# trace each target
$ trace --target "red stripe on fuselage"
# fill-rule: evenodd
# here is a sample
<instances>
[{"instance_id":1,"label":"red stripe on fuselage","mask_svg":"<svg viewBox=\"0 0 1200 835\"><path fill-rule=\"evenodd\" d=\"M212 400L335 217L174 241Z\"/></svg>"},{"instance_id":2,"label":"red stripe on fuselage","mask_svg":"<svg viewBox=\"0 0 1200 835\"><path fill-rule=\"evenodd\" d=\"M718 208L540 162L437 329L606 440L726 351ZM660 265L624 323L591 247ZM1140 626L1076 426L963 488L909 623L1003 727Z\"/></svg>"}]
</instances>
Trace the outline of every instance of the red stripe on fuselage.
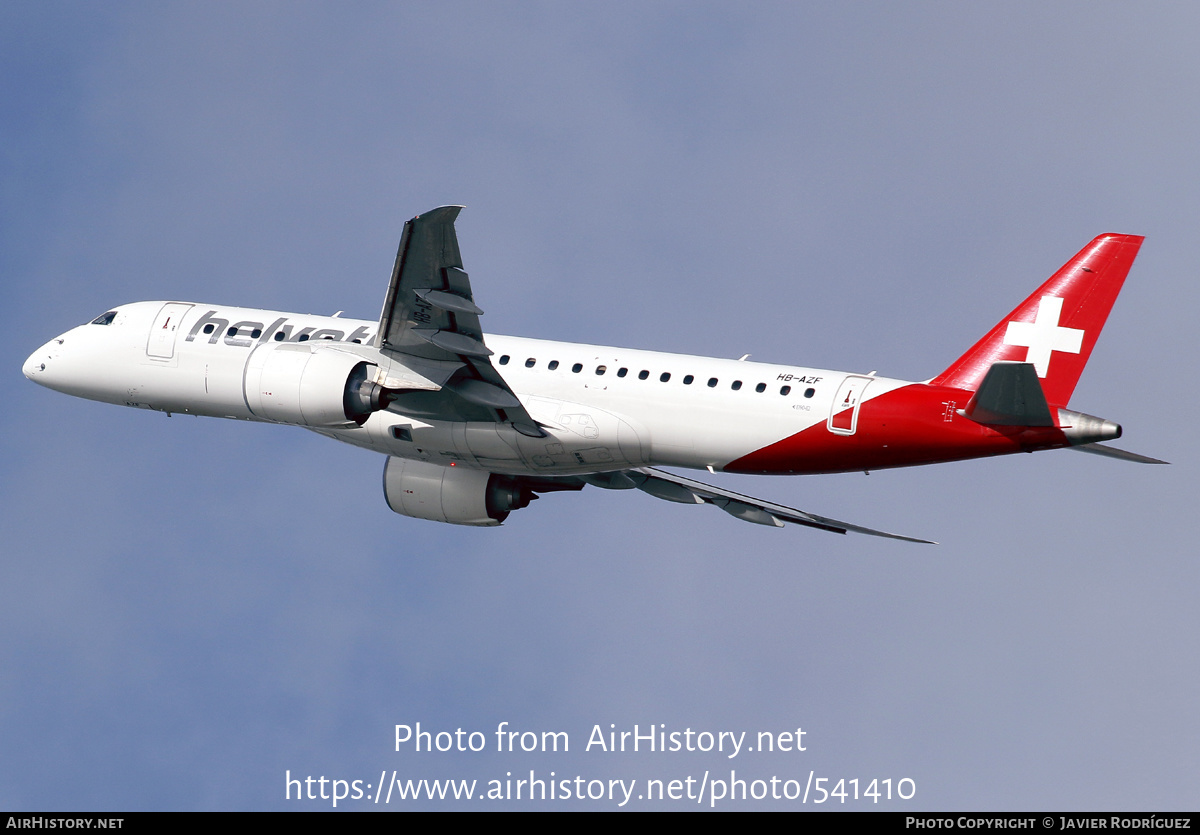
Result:
<instances>
[{"instance_id":1,"label":"red stripe on fuselage","mask_svg":"<svg viewBox=\"0 0 1200 835\"><path fill-rule=\"evenodd\" d=\"M830 432L826 421L737 459L724 467L724 471L757 474L812 474L862 471L960 460L1066 446L1067 442L1060 429L1041 427L984 426L956 413L970 402L971 391L915 383L862 402L855 433L847 436Z\"/></svg>"}]
</instances>

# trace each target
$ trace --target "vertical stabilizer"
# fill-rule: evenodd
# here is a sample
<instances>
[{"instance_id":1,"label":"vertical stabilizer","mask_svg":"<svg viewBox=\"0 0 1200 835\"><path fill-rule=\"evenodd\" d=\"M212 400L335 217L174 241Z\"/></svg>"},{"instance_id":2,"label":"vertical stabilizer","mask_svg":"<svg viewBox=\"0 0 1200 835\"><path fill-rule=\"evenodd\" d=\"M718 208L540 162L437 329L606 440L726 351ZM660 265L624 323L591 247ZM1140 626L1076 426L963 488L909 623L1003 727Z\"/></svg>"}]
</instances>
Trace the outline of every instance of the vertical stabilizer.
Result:
<instances>
[{"instance_id":1,"label":"vertical stabilizer","mask_svg":"<svg viewBox=\"0 0 1200 835\"><path fill-rule=\"evenodd\" d=\"M1047 401L1055 406L1066 406L1144 238L1132 235L1106 234L1094 239L969 350L933 380L932 384L977 391L993 364L999 362L1029 363L1034 367Z\"/></svg>"}]
</instances>

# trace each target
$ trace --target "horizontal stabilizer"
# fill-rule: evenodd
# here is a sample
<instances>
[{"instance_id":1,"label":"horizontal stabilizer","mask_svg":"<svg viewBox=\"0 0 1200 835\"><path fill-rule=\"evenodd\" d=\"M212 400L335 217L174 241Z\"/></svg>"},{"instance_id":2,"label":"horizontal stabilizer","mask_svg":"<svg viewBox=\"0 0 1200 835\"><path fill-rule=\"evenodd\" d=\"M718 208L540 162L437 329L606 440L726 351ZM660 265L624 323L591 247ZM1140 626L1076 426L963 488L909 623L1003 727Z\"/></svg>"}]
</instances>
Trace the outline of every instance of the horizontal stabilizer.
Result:
<instances>
[{"instance_id":1,"label":"horizontal stabilizer","mask_svg":"<svg viewBox=\"0 0 1200 835\"><path fill-rule=\"evenodd\" d=\"M981 424L1016 426L1056 426L1033 364L1021 362L996 362L991 365L977 390L963 411L963 415Z\"/></svg>"},{"instance_id":2,"label":"horizontal stabilizer","mask_svg":"<svg viewBox=\"0 0 1200 835\"><path fill-rule=\"evenodd\" d=\"M1169 462L1112 447L1106 446L1096 443L1068 447L1075 450L1138 463L1155 464L1169 464Z\"/></svg>"}]
</instances>

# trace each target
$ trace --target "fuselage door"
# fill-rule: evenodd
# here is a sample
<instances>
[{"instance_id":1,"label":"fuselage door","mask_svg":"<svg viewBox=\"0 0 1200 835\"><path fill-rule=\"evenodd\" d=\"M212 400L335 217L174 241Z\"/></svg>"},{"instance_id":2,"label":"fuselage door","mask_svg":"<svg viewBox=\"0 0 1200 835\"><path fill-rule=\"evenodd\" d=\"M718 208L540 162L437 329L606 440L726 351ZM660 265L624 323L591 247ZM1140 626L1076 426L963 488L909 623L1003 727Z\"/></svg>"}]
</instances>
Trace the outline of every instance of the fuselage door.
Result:
<instances>
[{"instance_id":1,"label":"fuselage door","mask_svg":"<svg viewBox=\"0 0 1200 835\"><path fill-rule=\"evenodd\" d=\"M855 433L859 411L864 391L873 378L864 376L847 376L840 386L833 402L827 424L831 433L848 436Z\"/></svg>"},{"instance_id":2,"label":"fuselage door","mask_svg":"<svg viewBox=\"0 0 1200 835\"><path fill-rule=\"evenodd\" d=\"M193 305L189 304L171 302L164 305L157 315L151 328L147 344L147 353L150 357L162 359L172 359L174 352L177 332L184 316Z\"/></svg>"}]
</instances>

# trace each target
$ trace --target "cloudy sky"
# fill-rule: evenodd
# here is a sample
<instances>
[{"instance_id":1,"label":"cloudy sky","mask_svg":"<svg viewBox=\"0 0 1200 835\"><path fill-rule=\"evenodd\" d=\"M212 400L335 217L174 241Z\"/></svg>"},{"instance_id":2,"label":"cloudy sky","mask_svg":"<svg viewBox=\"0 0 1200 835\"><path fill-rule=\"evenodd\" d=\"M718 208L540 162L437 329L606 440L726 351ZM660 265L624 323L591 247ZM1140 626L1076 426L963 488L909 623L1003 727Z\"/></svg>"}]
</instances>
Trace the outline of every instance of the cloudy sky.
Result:
<instances>
[{"instance_id":1,"label":"cloudy sky","mask_svg":"<svg viewBox=\"0 0 1200 835\"><path fill-rule=\"evenodd\" d=\"M911 779L915 797L850 809L1195 809L1200 798L1196 471L1193 417L1200 218L1200 14L1192 4L407 3L5 3L0 6L0 301L12 354L1 378L0 809L328 809L330 801L287 801L285 774L377 782L384 771L407 778L504 779L725 779ZM856 475L780 479L724 476L719 484L826 515L941 541L939 547L743 524L715 510L596 490L545 497L497 530L461 529L392 515L380 492L381 458L296 429L162 415L72 399L25 381L19 366L44 341L122 302L164 298L376 318L404 219L447 202L466 205L457 230L486 331L798 364L921 380L935 375L1097 233L1118 231L1148 238L1070 405L1124 424L1123 446L1174 462L1157 468L1064 452ZM583 750L594 726L634 727L717 732L805 731L804 753L622 753ZM483 753L394 751L394 725L488 733ZM496 753L498 723L519 731L567 731L569 753ZM606 800L541 802L529 808L615 808ZM746 800L727 807L802 808L799 802Z\"/></svg>"}]
</instances>

